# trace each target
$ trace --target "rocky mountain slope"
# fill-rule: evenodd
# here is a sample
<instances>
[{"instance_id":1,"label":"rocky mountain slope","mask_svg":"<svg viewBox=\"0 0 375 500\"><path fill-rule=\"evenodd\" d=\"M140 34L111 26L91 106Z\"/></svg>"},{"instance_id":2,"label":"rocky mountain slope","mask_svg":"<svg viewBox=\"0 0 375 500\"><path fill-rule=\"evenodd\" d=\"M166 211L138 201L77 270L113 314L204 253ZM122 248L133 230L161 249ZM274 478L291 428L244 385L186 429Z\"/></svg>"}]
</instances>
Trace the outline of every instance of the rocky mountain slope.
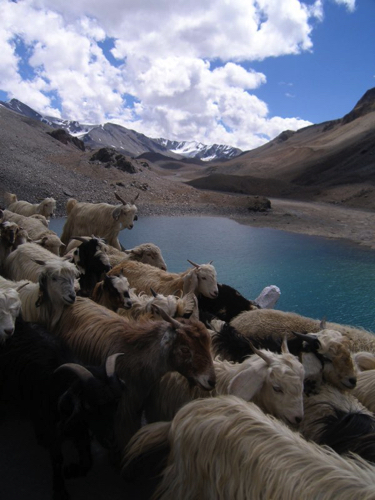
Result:
<instances>
[{"instance_id":1,"label":"rocky mountain slope","mask_svg":"<svg viewBox=\"0 0 375 500\"><path fill-rule=\"evenodd\" d=\"M225 186L231 191L277 196L278 190L280 195L300 199L309 199L340 202L354 207L375 208L375 88L367 91L350 112L341 119L326 122L301 129L296 132L286 131L273 140L258 148L245 153L227 162L212 164L203 171L199 179L191 177L191 185L209 190L215 186L222 190Z\"/></svg>"},{"instance_id":2,"label":"rocky mountain slope","mask_svg":"<svg viewBox=\"0 0 375 500\"><path fill-rule=\"evenodd\" d=\"M240 149L222 145L206 145L193 141L172 141L161 138L153 139L135 131L113 123L107 123L99 125L80 124L78 121L64 120L55 117L42 115L15 98L7 102L0 101L1 105L24 116L38 120L54 128L59 128L63 129L72 135L79 137L89 148L94 149L105 147L110 147L118 150L123 154L136 157L144 153L159 153L175 159L190 158L202 159L206 161L228 159L236 156L242 152Z\"/></svg>"}]
</instances>

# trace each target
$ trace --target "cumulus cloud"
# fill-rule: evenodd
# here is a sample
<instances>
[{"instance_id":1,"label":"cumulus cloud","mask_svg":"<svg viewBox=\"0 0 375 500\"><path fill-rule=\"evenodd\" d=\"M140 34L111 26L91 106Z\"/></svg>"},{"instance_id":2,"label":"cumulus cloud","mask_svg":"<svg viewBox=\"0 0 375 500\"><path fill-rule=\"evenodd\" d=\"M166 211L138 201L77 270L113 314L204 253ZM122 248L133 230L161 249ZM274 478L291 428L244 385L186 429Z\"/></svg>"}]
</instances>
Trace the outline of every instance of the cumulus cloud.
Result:
<instances>
[{"instance_id":1,"label":"cumulus cloud","mask_svg":"<svg viewBox=\"0 0 375 500\"><path fill-rule=\"evenodd\" d=\"M0 19L0 89L44 113L57 115L87 123L115 122L154 137L222 143L249 149L257 146L288 128L297 129L310 123L298 118L270 117L266 103L255 96L254 91L266 83L266 75L248 68L251 61L312 50L312 18L320 19L322 15L322 0L308 5L299 0L210 0L206 2L199 0L182 1L160 0L109 0L105 2L89 0L21 0L17 2L2 0L2 15ZM355 0L334 0L345 5L350 10L355 8Z\"/></svg>"}]
</instances>

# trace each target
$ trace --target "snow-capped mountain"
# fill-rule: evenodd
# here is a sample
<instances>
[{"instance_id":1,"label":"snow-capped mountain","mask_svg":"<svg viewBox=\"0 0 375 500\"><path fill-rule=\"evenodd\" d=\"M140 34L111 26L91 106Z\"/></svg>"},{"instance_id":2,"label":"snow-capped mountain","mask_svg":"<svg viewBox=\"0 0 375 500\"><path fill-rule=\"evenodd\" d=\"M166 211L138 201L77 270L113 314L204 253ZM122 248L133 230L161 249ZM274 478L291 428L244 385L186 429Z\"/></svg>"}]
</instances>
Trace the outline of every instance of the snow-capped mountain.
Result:
<instances>
[{"instance_id":1,"label":"snow-capped mountain","mask_svg":"<svg viewBox=\"0 0 375 500\"><path fill-rule=\"evenodd\" d=\"M43 122L54 128L62 128L71 135L80 139L90 148L111 147L118 150L123 154L135 157L147 152L158 153L177 159L193 158L206 161L230 159L242 153L240 149L224 145L207 145L193 141L173 141L161 138L154 139L137 132L113 123L106 123L101 125L91 124L83 124L73 120L65 120L55 117L42 115L17 99L13 99L7 102L0 101L0 104L17 113Z\"/></svg>"}]
</instances>

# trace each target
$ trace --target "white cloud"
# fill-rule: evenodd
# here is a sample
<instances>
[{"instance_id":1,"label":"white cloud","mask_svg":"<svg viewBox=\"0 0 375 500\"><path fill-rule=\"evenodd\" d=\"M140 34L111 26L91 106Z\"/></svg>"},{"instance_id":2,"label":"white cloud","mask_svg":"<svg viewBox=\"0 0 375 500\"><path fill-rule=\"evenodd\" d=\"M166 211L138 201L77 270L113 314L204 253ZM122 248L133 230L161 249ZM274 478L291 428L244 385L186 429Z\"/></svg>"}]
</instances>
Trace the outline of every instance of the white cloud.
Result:
<instances>
[{"instance_id":1,"label":"white cloud","mask_svg":"<svg viewBox=\"0 0 375 500\"><path fill-rule=\"evenodd\" d=\"M356 0L333 0L336 2L334 3L340 4L346 6L349 11L352 12L355 10L356 6Z\"/></svg>"},{"instance_id":2,"label":"white cloud","mask_svg":"<svg viewBox=\"0 0 375 500\"><path fill-rule=\"evenodd\" d=\"M151 136L229 144L247 149L257 146L286 129L306 126L309 122L295 118L268 117L267 104L250 93L266 83L266 75L243 67L242 63L277 56L311 50L311 18L320 19L322 14L321 0L308 5L299 0L193 0L187 2L167 0L74 0L25 0L17 2L1 0L3 13L0 19L0 88L41 112L57 115L51 95L56 95L61 103L61 113L63 117L90 123L113 121ZM101 47L108 38L113 39L112 55L119 63L112 65ZM354 8L354 0L341 0L349 9ZM26 76L20 67L26 63L30 74ZM27 54L14 42L21 39ZM132 96L129 107L125 95Z\"/></svg>"}]
</instances>

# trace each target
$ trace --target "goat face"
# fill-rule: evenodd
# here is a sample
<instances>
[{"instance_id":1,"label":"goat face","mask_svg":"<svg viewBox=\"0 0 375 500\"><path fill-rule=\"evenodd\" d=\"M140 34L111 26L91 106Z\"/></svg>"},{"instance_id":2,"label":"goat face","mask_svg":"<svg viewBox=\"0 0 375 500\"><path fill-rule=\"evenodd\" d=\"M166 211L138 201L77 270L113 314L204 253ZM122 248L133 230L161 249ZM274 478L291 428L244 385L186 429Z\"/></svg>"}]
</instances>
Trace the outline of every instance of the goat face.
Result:
<instances>
[{"instance_id":1,"label":"goat face","mask_svg":"<svg viewBox=\"0 0 375 500\"><path fill-rule=\"evenodd\" d=\"M49 219L54 216L54 212L56 208L56 201L52 198L45 198L39 205L38 209L38 213Z\"/></svg>"},{"instance_id":2,"label":"goat face","mask_svg":"<svg viewBox=\"0 0 375 500\"><path fill-rule=\"evenodd\" d=\"M318 352L323 358L323 377L326 381L339 388L350 389L355 388L356 382L357 370L346 340L339 331L325 329L315 335L319 340L321 346Z\"/></svg>"},{"instance_id":3,"label":"goat face","mask_svg":"<svg viewBox=\"0 0 375 500\"><path fill-rule=\"evenodd\" d=\"M127 229L132 229L135 221L138 219L137 214L137 207L131 204L122 205L118 206L113 210L112 215L113 219L120 224L120 231Z\"/></svg>"},{"instance_id":4,"label":"goat face","mask_svg":"<svg viewBox=\"0 0 375 500\"><path fill-rule=\"evenodd\" d=\"M44 269L39 276L39 283L40 291L44 299L48 298L51 303L55 305L61 304L66 305L70 305L74 303L76 298L75 285L75 280L78 274L77 268L72 264L64 261L62 265L60 262L55 263L52 261L49 263L47 262Z\"/></svg>"},{"instance_id":5,"label":"goat face","mask_svg":"<svg viewBox=\"0 0 375 500\"><path fill-rule=\"evenodd\" d=\"M111 303L115 304L115 311L119 308L129 309L132 305L132 302L130 298L129 287L129 283L126 277L122 275L118 276L108 276L106 275L104 279L103 287L109 295Z\"/></svg>"},{"instance_id":6,"label":"goat face","mask_svg":"<svg viewBox=\"0 0 375 500\"><path fill-rule=\"evenodd\" d=\"M204 296L212 299L217 297L219 292L218 291L217 276L215 268L210 264L205 264L198 266L195 270L198 282L198 294L202 294Z\"/></svg>"},{"instance_id":7,"label":"goat face","mask_svg":"<svg viewBox=\"0 0 375 500\"><path fill-rule=\"evenodd\" d=\"M12 289L8 289L10 290L0 291L0 343L2 343L14 333L15 323L16 319L20 313L21 309L21 303L17 291Z\"/></svg>"},{"instance_id":8,"label":"goat face","mask_svg":"<svg viewBox=\"0 0 375 500\"><path fill-rule=\"evenodd\" d=\"M304 414L303 405L304 377L304 370L302 365L295 356L290 354L286 355L284 353L282 361L269 367L266 381L262 388L262 399L266 401L266 410L270 413L283 420L290 425L295 426L301 422Z\"/></svg>"},{"instance_id":9,"label":"goat face","mask_svg":"<svg viewBox=\"0 0 375 500\"><path fill-rule=\"evenodd\" d=\"M167 267L160 250L156 245L149 243L143 244L125 252L130 255L132 259L161 269L166 271Z\"/></svg>"},{"instance_id":10,"label":"goat face","mask_svg":"<svg viewBox=\"0 0 375 500\"><path fill-rule=\"evenodd\" d=\"M192 320L181 319L174 324L178 324L174 334L172 334L173 341L169 353L169 358L172 369L177 371L187 378L192 385L198 385L205 390L211 390L215 387L216 379L211 352L211 338L206 328L201 322Z\"/></svg>"}]
</instances>

